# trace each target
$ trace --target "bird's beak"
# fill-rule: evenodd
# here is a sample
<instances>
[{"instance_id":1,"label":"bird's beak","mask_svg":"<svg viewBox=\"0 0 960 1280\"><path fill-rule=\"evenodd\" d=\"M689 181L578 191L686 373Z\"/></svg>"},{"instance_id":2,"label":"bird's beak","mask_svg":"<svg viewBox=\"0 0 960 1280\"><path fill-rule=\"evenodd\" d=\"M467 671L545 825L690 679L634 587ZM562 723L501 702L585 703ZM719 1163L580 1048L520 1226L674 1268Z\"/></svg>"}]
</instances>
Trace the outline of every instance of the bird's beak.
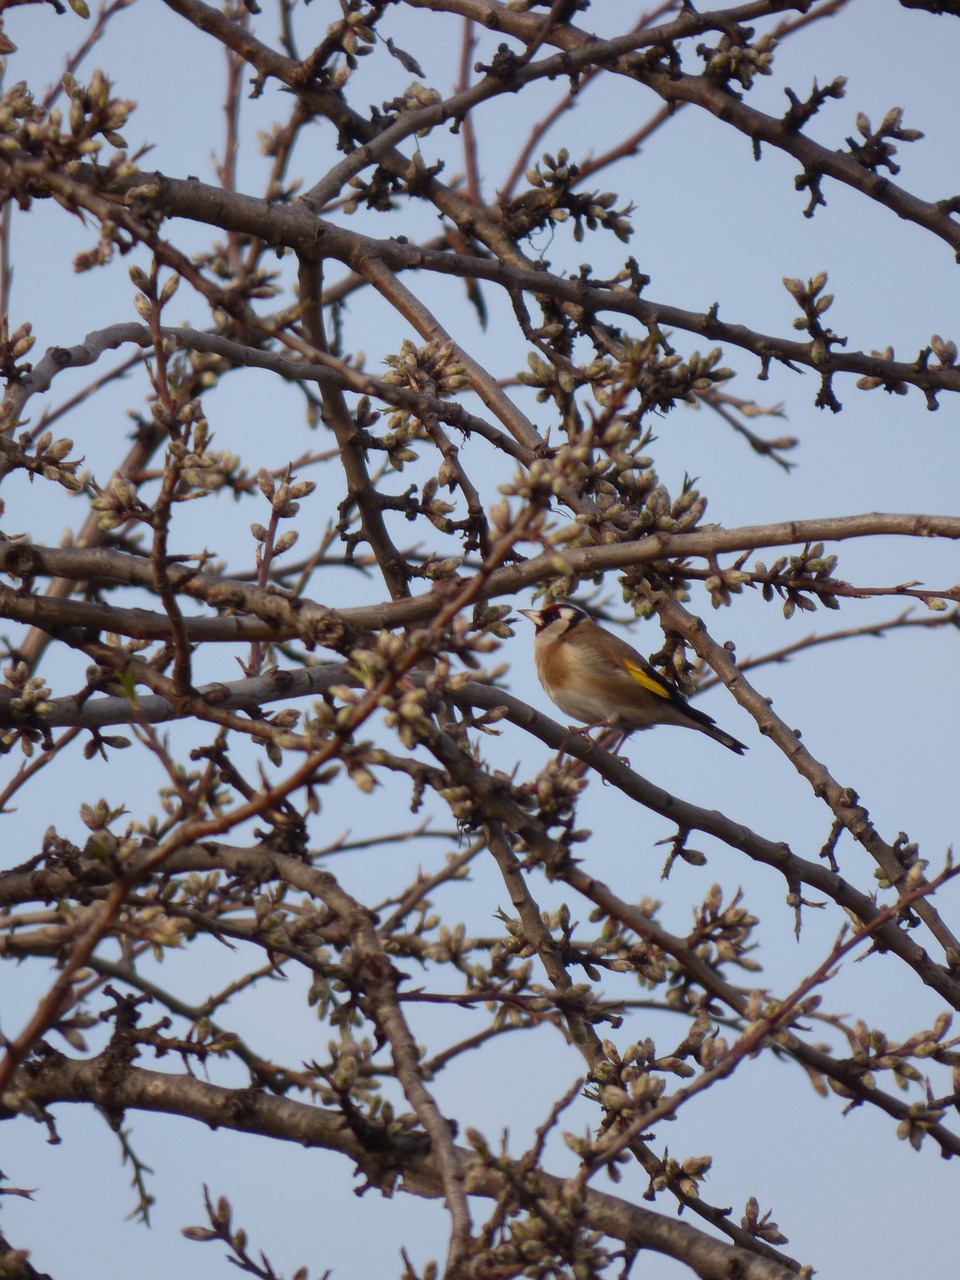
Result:
<instances>
[{"instance_id":1,"label":"bird's beak","mask_svg":"<svg viewBox=\"0 0 960 1280\"><path fill-rule=\"evenodd\" d=\"M541 621L541 612L534 610L524 610L522 609L517 611L521 615L526 617L536 626L540 625Z\"/></svg>"}]
</instances>

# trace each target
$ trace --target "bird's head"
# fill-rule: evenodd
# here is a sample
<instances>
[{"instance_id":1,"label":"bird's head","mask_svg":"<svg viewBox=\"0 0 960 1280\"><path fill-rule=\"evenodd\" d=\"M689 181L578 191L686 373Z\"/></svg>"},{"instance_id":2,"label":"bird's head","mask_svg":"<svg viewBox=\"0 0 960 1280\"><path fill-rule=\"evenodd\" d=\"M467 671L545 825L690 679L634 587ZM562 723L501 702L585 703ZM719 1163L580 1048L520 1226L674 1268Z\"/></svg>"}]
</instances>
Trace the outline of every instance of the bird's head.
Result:
<instances>
[{"instance_id":1,"label":"bird's head","mask_svg":"<svg viewBox=\"0 0 960 1280\"><path fill-rule=\"evenodd\" d=\"M589 616L574 605L553 603L542 610L518 610L522 615L526 617L534 624L537 637L558 638L573 627L586 620Z\"/></svg>"}]
</instances>

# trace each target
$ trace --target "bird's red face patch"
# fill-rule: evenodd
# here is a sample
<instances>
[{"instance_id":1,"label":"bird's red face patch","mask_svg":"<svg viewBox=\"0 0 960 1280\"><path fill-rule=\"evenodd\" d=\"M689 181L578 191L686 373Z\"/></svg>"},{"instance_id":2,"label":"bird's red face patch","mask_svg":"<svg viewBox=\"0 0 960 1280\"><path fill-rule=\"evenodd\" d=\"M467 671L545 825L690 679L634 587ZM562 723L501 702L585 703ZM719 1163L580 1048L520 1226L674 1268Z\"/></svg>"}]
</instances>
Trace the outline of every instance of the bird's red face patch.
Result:
<instances>
[{"instance_id":1,"label":"bird's red face patch","mask_svg":"<svg viewBox=\"0 0 960 1280\"><path fill-rule=\"evenodd\" d=\"M551 605L540 612L539 619L536 625L536 633L540 632L553 623L559 621L562 617L559 606L555 605Z\"/></svg>"},{"instance_id":2,"label":"bird's red face patch","mask_svg":"<svg viewBox=\"0 0 960 1280\"><path fill-rule=\"evenodd\" d=\"M539 612L535 626L538 635L547 628L558 622L565 622L568 631L584 620L587 616L575 606L555 603L547 606Z\"/></svg>"}]
</instances>

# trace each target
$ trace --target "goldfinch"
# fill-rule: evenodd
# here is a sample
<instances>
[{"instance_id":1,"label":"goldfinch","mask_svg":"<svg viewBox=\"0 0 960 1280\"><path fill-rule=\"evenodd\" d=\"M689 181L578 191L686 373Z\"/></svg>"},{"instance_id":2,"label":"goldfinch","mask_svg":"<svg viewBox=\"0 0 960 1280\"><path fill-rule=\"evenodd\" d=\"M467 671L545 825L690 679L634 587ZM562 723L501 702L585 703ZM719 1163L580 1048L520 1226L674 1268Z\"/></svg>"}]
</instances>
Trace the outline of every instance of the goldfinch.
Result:
<instances>
[{"instance_id":1,"label":"goldfinch","mask_svg":"<svg viewBox=\"0 0 960 1280\"><path fill-rule=\"evenodd\" d=\"M542 610L520 610L535 626L534 652L538 676L547 695L565 714L592 727L606 724L626 734L662 723L697 729L740 755L747 747L717 726L711 717L695 708L632 647L594 622L585 612L569 604L553 604Z\"/></svg>"}]
</instances>

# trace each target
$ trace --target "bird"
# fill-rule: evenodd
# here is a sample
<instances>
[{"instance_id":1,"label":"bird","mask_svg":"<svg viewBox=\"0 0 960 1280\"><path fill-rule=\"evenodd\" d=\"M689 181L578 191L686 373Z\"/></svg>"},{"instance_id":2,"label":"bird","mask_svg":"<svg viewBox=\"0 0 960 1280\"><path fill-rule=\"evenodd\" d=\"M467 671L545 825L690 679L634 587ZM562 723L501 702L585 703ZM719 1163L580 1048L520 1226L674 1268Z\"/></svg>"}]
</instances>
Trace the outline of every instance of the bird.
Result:
<instances>
[{"instance_id":1,"label":"bird","mask_svg":"<svg viewBox=\"0 0 960 1280\"><path fill-rule=\"evenodd\" d=\"M518 610L535 625L534 653L538 676L546 693L560 710L591 728L604 724L622 732L621 742L630 733L664 723L698 730L738 754L743 754L747 746L717 726L711 717L693 706L630 645L601 627L584 611L568 603L554 603L541 610Z\"/></svg>"}]
</instances>

